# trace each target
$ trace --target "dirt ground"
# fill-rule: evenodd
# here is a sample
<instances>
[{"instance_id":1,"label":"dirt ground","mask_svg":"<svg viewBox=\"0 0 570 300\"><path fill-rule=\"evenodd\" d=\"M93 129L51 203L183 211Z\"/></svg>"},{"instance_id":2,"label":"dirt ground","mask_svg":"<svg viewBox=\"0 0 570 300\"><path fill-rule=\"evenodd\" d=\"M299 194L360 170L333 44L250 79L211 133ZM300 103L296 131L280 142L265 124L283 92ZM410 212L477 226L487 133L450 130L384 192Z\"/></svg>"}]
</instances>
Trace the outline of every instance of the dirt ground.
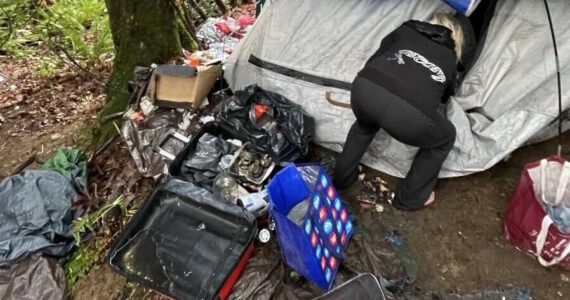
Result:
<instances>
[{"instance_id":1,"label":"dirt ground","mask_svg":"<svg viewBox=\"0 0 570 300\"><path fill-rule=\"evenodd\" d=\"M491 287L503 287L510 285L530 289L535 299L570 299L570 273L556 267L548 269L541 267L536 260L518 251L505 240L502 225L502 218L520 176L524 164L553 154L556 150L556 139L544 143L528 146L515 151L509 159L500 163L488 171L461 178L441 180L436 190L437 196L436 203L427 209L411 213L400 212L389 208L380 215L387 223L404 236L415 255L419 268L419 278L414 287L424 290L472 292ZM3 63L4 82L0 84L0 178L7 176L34 153L39 153L44 160L53 151L63 145L74 145L82 142L82 136L89 126L87 120L93 120L96 111L104 99L102 86L92 84L91 80L70 73L32 87L21 88L18 82L22 82L16 69L9 63ZM123 299L127 298L150 299L148 291L134 288L121 279L115 279L107 267L97 266L90 274L87 280L80 281L74 294L78 299ZM398 180L366 168L366 177L380 176L388 181L390 188L395 189ZM570 157L570 132L563 136L565 156ZM356 192L346 191L341 193L346 201L354 200L357 196ZM77 91L63 99L57 97L59 89ZM66 98L72 105L50 105L52 100L62 104ZM43 90L54 91L42 95L38 94ZM95 287L88 282L101 282ZM40 122L46 116L47 122ZM25 93L25 99L19 98Z\"/></svg>"},{"instance_id":2,"label":"dirt ground","mask_svg":"<svg viewBox=\"0 0 570 300\"><path fill-rule=\"evenodd\" d=\"M409 213L388 210L383 215L389 223L405 237L416 258L419 269L419 276L415 286L423 290L474 292L482 289L510 285L531 289L534 299L570 299L570 273L557 267L545 269L536 260L518 251L508 243L504 235L502 220L507 208L510 198L516 187L524 165L556 153L557 140L553 139L544 143L524 147L514 152L509 160L500 163L488 171L465 177L441 180L436 189L436 201L434 205L420 211ZM570 131L563 135L563 154L566 158L570 153ZM377 174L386 179L391 187L395 187L396 179L372 171L367 176ZM344 195L346 199L355 195Z\"/></svg>"}]
</instances>

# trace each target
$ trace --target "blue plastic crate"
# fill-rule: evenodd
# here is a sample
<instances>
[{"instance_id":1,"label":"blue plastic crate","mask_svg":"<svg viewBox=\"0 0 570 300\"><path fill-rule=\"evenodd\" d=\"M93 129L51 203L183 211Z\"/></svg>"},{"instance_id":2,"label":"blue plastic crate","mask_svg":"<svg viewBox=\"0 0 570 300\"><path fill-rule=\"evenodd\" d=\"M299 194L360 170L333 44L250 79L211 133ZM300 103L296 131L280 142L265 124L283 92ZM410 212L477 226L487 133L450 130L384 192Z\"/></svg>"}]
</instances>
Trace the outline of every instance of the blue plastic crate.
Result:
<instances>
[{"instance_id":1,"label":"blue plastic crate","mask_svg":"<svg viewBox=\"0 0 570 300\"><path fill-rule=\"evenodd\" d=\"M304 277L312 281L325 290L329 290L333 283L342 257L353 231L352 221L338 194L324 168L319 164L306 164L300 165L290 164L274 176L269 186L268 190L270 201L270 212L275 222L278 240L282 251L284 262ZM288 216L292 210L298 212L295 222Z\"/></svg>"}]
</instances>

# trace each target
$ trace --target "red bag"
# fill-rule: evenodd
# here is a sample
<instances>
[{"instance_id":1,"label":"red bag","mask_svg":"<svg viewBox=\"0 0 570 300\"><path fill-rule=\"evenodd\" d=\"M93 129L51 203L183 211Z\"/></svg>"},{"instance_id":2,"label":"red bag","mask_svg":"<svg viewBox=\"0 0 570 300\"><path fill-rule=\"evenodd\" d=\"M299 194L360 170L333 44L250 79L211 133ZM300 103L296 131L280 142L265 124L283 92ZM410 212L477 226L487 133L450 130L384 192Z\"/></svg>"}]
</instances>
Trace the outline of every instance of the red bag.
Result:
<instances>
[{"instance_id":1,"label":"red bag","mask_svg":"<svg viewBox=\"0 0 570 300\"><path fill-rule=\"evenodd\" d=\"M539 262L546 267L558 264L564 268L570 270L570 234L566 234L561 231L546 212L544 207L541 203L549 203L553 205L562 205L570 200L569 184L570 178L570 163L559 157L552 157L531 163L526 165L517 188L512 198L504 219L505 237L520 250L538 258Z\"/></svg>"}]
</instances>

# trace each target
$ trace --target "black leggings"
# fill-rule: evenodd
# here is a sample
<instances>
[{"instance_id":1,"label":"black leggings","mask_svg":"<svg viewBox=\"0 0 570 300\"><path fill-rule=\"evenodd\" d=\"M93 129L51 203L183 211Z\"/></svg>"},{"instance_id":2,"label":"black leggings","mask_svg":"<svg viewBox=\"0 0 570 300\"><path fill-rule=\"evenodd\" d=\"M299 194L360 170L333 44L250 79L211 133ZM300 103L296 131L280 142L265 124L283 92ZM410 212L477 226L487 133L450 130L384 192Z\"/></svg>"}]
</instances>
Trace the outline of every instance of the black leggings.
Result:
<instances>
[{"instance_id":1,"label":"black leggings","mask_svg":"<svg viewBox=\"0 0 570 300\"><path fill-rule=\"evenodd\" d=\"M396 208L404 210L414 210L422 208L435 186L440 169L455 141L456 133L455 128L451 122L438 114L435 108L426 113L380 86L364 78L357 77L353 83L351 94L351 105L357 120L352 126L348 134L343 151L337 159L333 180L336 187L341 188L351 186L358 178L358 165L363 155L378 131L382 128L394 138L403 143L419 148L408 173L399 186L392 204Z\"/></svg>"}]
</instances>

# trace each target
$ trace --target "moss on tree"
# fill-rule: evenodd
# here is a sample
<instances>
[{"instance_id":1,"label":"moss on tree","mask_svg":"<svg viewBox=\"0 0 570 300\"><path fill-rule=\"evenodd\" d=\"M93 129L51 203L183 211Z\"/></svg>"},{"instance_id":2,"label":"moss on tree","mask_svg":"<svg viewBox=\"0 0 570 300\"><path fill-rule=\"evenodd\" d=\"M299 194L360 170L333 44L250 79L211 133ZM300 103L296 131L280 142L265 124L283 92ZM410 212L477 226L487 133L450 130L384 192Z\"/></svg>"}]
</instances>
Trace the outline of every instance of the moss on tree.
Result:
<instances>
[{"instance_id":1,"label":"moss on tree","mask_svg":"<svg viewBox=\"0 0 570 300\"><path fill-rule=\"evenodd\" d=\"M127 91L128 83L131 79L135 66L148 66L153 63L165 63L171 58L181 54L180 30L174 8L170 4L170 0L106 0L115 50L115 58L113 70L108 84L108 100L100 115L103 116L124 110L130 97ZM100 123L100 138L105 138L114 128L112 123Z\"/></svg>"}]
</instances>

